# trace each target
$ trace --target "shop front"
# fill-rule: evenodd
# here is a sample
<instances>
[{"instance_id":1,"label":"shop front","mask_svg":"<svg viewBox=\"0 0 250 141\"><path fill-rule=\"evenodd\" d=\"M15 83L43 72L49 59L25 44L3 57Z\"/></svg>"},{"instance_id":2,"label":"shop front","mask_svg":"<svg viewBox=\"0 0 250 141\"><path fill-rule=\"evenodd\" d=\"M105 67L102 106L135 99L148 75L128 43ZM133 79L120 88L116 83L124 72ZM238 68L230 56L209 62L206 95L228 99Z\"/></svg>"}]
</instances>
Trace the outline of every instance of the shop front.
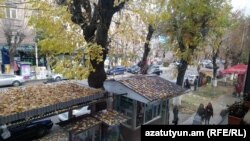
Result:
<instances>
[{"instance_id":1,"label":"shop front","mask_svg":"<svg viewBox=\"0 0 250 141\"><path fill-rule=\"evenodd\" d=\"M30 44L23 44L16 48L16 51L14 57L14 67L13 65L14 72L16 75L29 76L29 77L32 76L32 73L35 72L36 60L35 56L35 52L34 45ZM1 44L0 46L1 52L0 56L1 68L1 73L10 73L10 65L9 50L9 46L5 45L6 44Z\"/></svg>"},{"instance_id":2,"label":"shop front","mask_svg":"<svg viewBox=\"0 0 250 141\"><path fill-rule=\"evenodd\" d=\"M92 115L87 115L80 117L72 119L72 120L61 122L59 124L67 133L68 131L68 141L118 141L120 136L120 123L126 122L128 118L122 114L118 113L117 111L111 110L104 110Z\"/></svg>"},{"instance_id":3,"label":"shop front","mask_svg":"<svg viewBox=\"0 0 250 141\"><path fill-rule=\"evenodd\" d=\"M130 118L127 122L123 123L121 134L127 138L132 141L140 140L140 130L141 125L154 124L168 124L169 110L168 100L171 98L176 97L184 93L187 90L175 84L157 76L151 76L139 75L135 76L124 78L117 80L106 80L104 84L105 90L113 94L114 100L114 109L122 113Z\"/></svg>"}]
</instances>

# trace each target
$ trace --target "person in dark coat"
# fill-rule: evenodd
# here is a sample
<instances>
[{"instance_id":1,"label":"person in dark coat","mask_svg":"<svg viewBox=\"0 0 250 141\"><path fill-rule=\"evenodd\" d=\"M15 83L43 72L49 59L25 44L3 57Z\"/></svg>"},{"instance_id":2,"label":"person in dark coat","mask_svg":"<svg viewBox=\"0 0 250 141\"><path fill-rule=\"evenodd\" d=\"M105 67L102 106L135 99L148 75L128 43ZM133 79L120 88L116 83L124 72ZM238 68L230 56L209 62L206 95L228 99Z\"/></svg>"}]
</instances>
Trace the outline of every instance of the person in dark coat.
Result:
<instances>
[{"instance_id":1,"label":"person in dark coat","mask_svg":"<svg viewBox=\"0 0 250 141\"><path fill-rule=\"evenodd\" d=\"M193 125L202 125L203 120L204 122L205 113L205 109L203 104L201 103L198 108L193 120Z\"/></svg>"},{"instance_id":2,"label":"person in dark coat","mask_svg":"<svg viewBox=\"0 0 250 141\"><path fill-rule=\"evenodd\" d=\"M188 78L185 79L184 87L188 89L190 89L190 84Z\"/></svg>"},{"instance_id":3,"label":"person in dark coat","mask_svg":"<svg viewBox=\"0 0 250 141\"><path fill-rule=\"evenodd\" d=\"M197 89L198 83L198 77L197 75L194 81L194 91L198 90Z\"/></svg>"},{"instance_id":4,"label":"person in dark coat","mask_svg":"<svg viewBox=\"0 0 250 141\"><path fill-rule=\"evenodd\" d=\"M201 103L199 106L198 111L197 109L197 114L201 117L202 123L204 121L205 117L205 108L203 104Z\"/></svg>"},{"instance_id":5,"label":"person in dark coat","mask_svg":"<svg viewBox=\"0 0 250 141\"><path fill-rule=\"evenodd\" d=\"M213 116L213 108L211 103L209 102L205 109L205 124L209 124L211 116L212 118Z\"/></svg>"},{"instance_id":6,"label":"person in dark coat","mask_svg":"<svg viewBox=\"0 0 250 141\"><path fill-rule=\"evenodd\" d=\"M172 124L173 122L175 126L176 125L178 124L178 119L179 121L178 116L178 107L175 105L173 109L173 116L174 114Z\"/></svg>"}]
</instances>

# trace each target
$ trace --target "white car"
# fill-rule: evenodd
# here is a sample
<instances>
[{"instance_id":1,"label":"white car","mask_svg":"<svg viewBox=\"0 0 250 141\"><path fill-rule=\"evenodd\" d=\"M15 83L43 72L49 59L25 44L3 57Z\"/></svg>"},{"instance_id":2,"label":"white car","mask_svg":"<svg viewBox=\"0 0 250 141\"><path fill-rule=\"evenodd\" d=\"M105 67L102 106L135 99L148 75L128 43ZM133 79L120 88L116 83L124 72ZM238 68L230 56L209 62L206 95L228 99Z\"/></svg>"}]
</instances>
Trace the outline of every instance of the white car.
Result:
<instances>
[{"instance_id":1,"label":"white car","mask_svg":"<svg viewBox=\"0 0 250 141\"><path fill-rule=\"evenodd\" d=\"M53 74L52 77L55 81L60 81L64 79L63 75L61 74Z\"/></svg>"},{"instance_id":2,"label":"white car","mask_svg":"<svg viewBox=\"0 0 250 141\"><path fill-rule=\"evenodd\" d=\"M212 63L212 61L208 59L206 59L202 60L199 64L200 64L204 67L207 65Z\"/></svg>"},{"instance_id":3,"label":"white car","mask_svg":"<svg viewBox=\"0 0 250 141\"><path fill-rule=\"evenodd\" d=\"M13 75L9 74L1 74L0 77L0 86L10 86L8 85L18 86L22 85L25 81L24 77L22 76Z\"/></svg>"},{"instance_id":4,"label":"white car","mask_svg":"<svg viewBox=\"0 0 250 141\"><path fill-rule=\"evenodd\" d=\"M83 107L79 109L73 110L72 116L73 115L75 117L82 116L80 115L90 114L90 110L88 110L88 106L84 106L86 107ZM69 119L68 116L68 112L64 112L66 113L59 114L58 117L60 121L65 121Z\"/></svg>"},{"instance_id":5,"label":"white car","mask_svg":"<svg viewBox=\"0 0 250 141\"><path fill-rule=\"evenodd\" d=\"M186 78L185 76L184 83L187 78L189 80L189 84L192 85L194 85L194 80L195 82L196 75L188 75Z\"/></svg>"}]
</instances>

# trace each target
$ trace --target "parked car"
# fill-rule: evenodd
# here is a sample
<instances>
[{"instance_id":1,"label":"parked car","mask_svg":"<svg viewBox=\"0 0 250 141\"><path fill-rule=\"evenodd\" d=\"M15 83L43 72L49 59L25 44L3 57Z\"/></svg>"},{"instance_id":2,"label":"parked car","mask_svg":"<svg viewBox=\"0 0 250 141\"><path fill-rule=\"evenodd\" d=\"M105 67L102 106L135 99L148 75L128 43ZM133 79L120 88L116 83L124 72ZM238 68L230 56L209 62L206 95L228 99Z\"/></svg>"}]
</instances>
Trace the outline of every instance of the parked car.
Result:
<instances>
[{"instance_id":1,"label":"parked car","mask_svg":"<svg viewBox=\"0 0 250 141\"><path fill-rule=\"evenodd\" d=\"M134 74L138 74L140 71L140 67L136 65L135 65L131 66L131 67L127 69L127 72Z\"/></svg>"},{"instance_id":2,"label":"parked car","mask_svg":"<svg viewBox=\"0 0 250 141\"><path fill-rule=\"evenodd\" d=\"M52 74L52 78L56 81L60 81L64 79L65 79L62 74Z\"/></svg>"},{"instance_id":3,"label":"parked car","mask_svg":"<svg viewBox=\"0 0 250 141\"><path fill-rule=\"evenodd\" d=\"M205 65L205 68L212 69L213 69L213 64L211 63L209 63Z\"/></svg>"},{"instance_id":4,"label":"parked car","mask_svg":"<svg viewBox=\"0 0 250 141\"><path fill-rule=\"evenodd\" d=\"M187 75L189 76L185 77L184 82L187 78L189 80L189 84L192 85L194 85L194 80L195 82L196 75Z\"/></svg>"},{"instance_id":5,"label":"parked car","mask_svg":"<svg viewBox=\"0 0 250 141\"><path fill-rule=\"evenodd\" d=\"M212 69L214 68L213 64L211 63L210 63L206 65L205 68ZM217 64L217 69L220 67L218 65L220 64Z\"/></svg>"},{"instance_id":6,"label":"parked car","mask_svg":"<svg viewBox=\"0 0 250 141\"><path fill-rule=\"evenodd\" d=\"M6 74L0 74L0 86L12 86L10 85L14 86L18 86L22 85L25 81L25 77L16 75Z\"/></svg>"},{"instance_id":7,"label":"parked car","mask_svg":"<svg viewBox=\"0 0 250 141\"><path fill-rule=\"evenodd\" d=\"M208 59L204 59L202 60L201 60L199 64L203 66L204 67L209 64L213 62L212 61Z\"/></svg>"},{"instance_id":8,"label":"parked car","mask_svg":"<svg viewBox=\"0 0 250 141\"><path fill-rule=\"evenodd\" d=\"M44 83L46 84L47 83L59 82L58 81L66 80L63 76L62 74L53 74L48 76L47 75L47 79Z\"/></svg>"},{"instance_id":9,"label":"parked car","mask_svg":"<svg viewBox=\"0 0 250 141\"><path fill-rule=\"evenodd\" d=\"M173 61L173 63L177 66L181 65L181 63L178 59L177 61Z\"/></svg>"},{"instance_id":10,"label":"parked car","mask_svg":"<svg viewBox=\"0 0 250 141\"><path fill-rule=\"evenodd\" d=\"M106 74L107 73L109 75L113 75L124 74L124 73L126 70L126 68L122 66L118 66L120 67L115 67L111 69L107 70Z\"/></svg>"},{"instance_id":11,"label":"parked car","mask_svg":"<svg viewBox=\"0 0 250 141\"><path fill-rule=\"evenodd\" d=\"M22 125L12 128L11 128L7 131L10 133L10 137L4 138L2 137L4 136L0 136L0 141L27 141L35 139L40 138L46 135L52 127L53 125L53 123L50 119L48 120L35 121L27 124ZM0 131L0 135L3 135L5 131L1 130L3 131Z\"/></svg>"},{"instance_id":12,"label":"parked car","mask_svg":"<svg viewBox=\"0 0 250 141\"><path fill-rule=\"evenodd\" d=\"M151 66L150 66L148 70L148 74L153 74L160 75L162 73L162 69L161 71L159 65L153 65Z\"/></svg>"},{"instance_id":13,"label":"parked car","mask_svg":"<svg viewBox=\"0 0 250 141\"><path fill-rule=\"evenodd\" d=\"M88 106L84 106L86 107L83 107L79 109L73 110L72 114L75 118L76 117L86 114L90 114L90 110L88 110ZM68 112L64 112L66 113L59 114L58 117L60 121L64 121L68 120Z\"/></svg>"}]
</instances>

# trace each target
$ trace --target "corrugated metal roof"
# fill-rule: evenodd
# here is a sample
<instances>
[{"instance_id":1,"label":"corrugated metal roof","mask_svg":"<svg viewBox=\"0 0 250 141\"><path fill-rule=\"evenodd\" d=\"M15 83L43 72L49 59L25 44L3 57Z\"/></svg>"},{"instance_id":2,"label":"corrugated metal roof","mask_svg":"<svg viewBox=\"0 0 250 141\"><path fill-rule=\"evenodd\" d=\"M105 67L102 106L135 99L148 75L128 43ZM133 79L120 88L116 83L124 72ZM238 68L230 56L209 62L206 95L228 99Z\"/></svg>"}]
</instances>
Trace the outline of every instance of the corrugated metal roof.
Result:
<instances>
[{"instance_id":1,"label":"corrugated metal roof","mask_svg":"<svg viewBox=\"0 0 250 141\"><path fill-rule=\"evenodd\" d=\"M187 90L167 80L157 76L137 75L138 76L133 76L125 78L122 78L118 80L106 80L109 81L115 81L122 84L130 89L134 91L138 94L144 97L150 101L158 100L162 99L166 99L178 96L179 95L186 91Z\"/></svg>"}]
</instances>

